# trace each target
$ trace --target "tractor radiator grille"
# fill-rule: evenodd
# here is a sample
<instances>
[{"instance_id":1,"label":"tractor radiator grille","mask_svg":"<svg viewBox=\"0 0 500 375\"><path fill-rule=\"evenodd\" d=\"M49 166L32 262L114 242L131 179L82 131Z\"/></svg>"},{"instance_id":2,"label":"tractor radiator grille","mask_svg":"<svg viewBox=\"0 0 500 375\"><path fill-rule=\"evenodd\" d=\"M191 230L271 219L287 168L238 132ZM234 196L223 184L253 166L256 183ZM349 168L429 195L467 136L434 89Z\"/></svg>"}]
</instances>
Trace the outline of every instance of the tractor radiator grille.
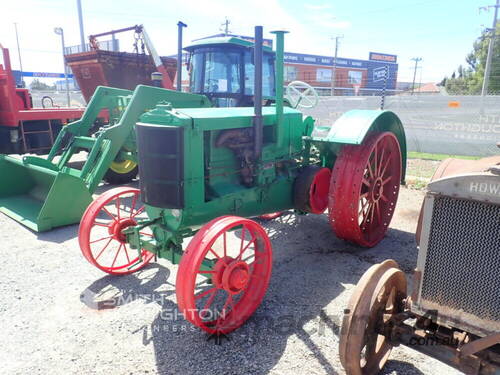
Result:
<instances>
[{"instance_id":1,"label":"tractor radiator grille","mask_svg":"<svg viewBox=\"0 0 500 375\"><path fill-rule=\"evenodd\" d=\"M184 139L182 127L168 126L141 123L137 123L135 127L137 138L138 159L140 168L140 189L143 202L149 205L162 208L171 208L180 209L184 207Z\"/></svg>"},{"instance_id":2,"label":"tractor radiator grille","mask_svg":"<svg viewBox=\"0 0 500 375\"><path fill-rule=\"evenodd\" d=\"M421 299L443 307L446 311L465 312L470 316L474 316L486 321L500 322L500 206L481 202L439 196L435 198L431 222L430 235L421 287Z\"/></svg>"}]
</instances>

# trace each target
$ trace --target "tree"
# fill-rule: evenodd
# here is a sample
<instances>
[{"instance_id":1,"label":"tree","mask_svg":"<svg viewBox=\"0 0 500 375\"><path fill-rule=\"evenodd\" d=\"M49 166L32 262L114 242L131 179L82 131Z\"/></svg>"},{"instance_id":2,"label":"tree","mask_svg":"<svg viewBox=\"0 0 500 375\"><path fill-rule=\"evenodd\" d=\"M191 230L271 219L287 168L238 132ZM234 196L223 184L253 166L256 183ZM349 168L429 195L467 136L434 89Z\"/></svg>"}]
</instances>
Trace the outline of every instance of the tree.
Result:
<instances>
[{"instance_id":1,"label":"tree","mask_svg":"<svg viewBox=\"0 0 500 375\"><path fill-rule=\"evenodd\" d=\"M36 78L35 78L30 85L30 88L33 90L51 90L55 89L55 85L48 85Z\"/></svg>"},{"instance_id":2,"label":"tree","mask_svg":"<svg viewBox=\"0 0 500 375\"><path fill-rule=\"evenodd\" d=\"M445 79L445 86L448 93L453 94L478 94L481 92L486 62L488 47L492 33L486 30L482 32L481 36L474 42L472 51L465 58L467 64L466 68L459 64L456 75L455 71L450 78ZM496 37L494 41L494 47L490 74L489 87L489 93L500 93L500 23L497 23Z\"/></svg>"}]
</instances>

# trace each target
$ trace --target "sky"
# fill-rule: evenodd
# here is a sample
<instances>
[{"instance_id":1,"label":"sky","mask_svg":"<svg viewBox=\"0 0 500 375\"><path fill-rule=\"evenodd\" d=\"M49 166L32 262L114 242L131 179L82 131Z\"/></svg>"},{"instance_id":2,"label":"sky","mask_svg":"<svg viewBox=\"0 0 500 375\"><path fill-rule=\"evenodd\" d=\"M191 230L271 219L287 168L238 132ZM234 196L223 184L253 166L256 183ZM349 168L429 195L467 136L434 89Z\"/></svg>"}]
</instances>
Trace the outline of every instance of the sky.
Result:
<instances>
[{"instance_id":1,"label":"sky","mask_svg":"<svg viewBox=\"0 0 500 375\"><path fill-rule=\"evenodd\" d=\"M285 38L285 51L332 56L334 52L334 36L341 36L338 56L346 58L367 59L370 51L394 54L398 56L399 69L398 81L410 82L413 77L414 63L411 59L417 57L422 58L417 74L417 82L439 82L445 75L450 76L460 64L465 65L465 57L472 49L472 44L484 28L491 27L494 11L479 11L480 7L493 4L495 0L343 0L339 1L275 0L178 0L82 0L85 35L93 34L143 23L160 56L177 53L177 22L182 21L188 25L184 32L184 44L188 45L191 40L220 32L221 25L227 17L230 21L230 31L235 34L252 35L254 25L263 25L264 37L271 38L270 31L280 29L289 31ZM2 21L0 25L0 44L9 49L13 68L19 69L14 23L17 23L23 68L26 71L63 72L60 37L53 32L54 27L64 28L66 45L77 45L80 41L76 0L2 0ZM131 37L119 37L121 47L131 47Z\"/></svg>"}]
</instances>

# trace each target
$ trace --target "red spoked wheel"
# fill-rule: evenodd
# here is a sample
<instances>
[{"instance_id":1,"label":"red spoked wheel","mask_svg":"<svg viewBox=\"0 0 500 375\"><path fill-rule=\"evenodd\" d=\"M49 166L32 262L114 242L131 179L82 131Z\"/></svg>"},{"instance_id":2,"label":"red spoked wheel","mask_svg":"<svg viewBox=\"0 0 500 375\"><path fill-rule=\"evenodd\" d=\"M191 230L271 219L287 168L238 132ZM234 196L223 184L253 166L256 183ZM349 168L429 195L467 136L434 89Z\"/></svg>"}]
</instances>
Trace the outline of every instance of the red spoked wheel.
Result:
<instances>
[{"instance_id":1,"label":"red spoked wheel","mask_svg":"<svg viewBox=\"0 0 500 375\"><path fill-rule=\"evenodd\" d=\"M267 290L272 270L272 250L269 238L263 228L257 223L248 219L232 216L223 216L210 221L199 230L190 242L181 260L178 271L176 283L177 304L187 320L211 334L226 334L241 326L253 313L260 304ZM211 260L214 265L208 269L201 266L204 259Z\"/></svg>"},{"instance_id":2,"label":"red spoked wheel","mask_svg":"<svg viewBox=\"0 0 500 375\"><path fill-rule=\"evenodd\" d=\"M90 263L105 272L115 275L123 275L132 273L141 269L149 263L155 254L142 250L141 255L135 250L130 249L122 232L125 228L136 225L138 219L145 217L144 206L139 203L139 189L124 187L119 187L106 192L89 205L83 216L79 229L79 244L83 255ZM143 229L142 235L152 236L148 229Z\"/></svg>"},{"instance_id":3,"label":"red spoked wheel","mask_svg":"<svg viewBox=\"0 0 500 375\"><path fill-rule=\"evenodd\" d=\"M370 134L362 145L350 145L344 146L335 163L330 186L329 209L329 218L333 229L338 237L365 247L373 247L382 240L388 228L396 206L401 178L401 153L399 143L394 134L390 132Z\"/></svg>"},{"instance_id":4,"label":"red spoked wheel","mask_svg":"<svg viewBox=\"0 0 500 375\"><path fill-rule=\"evenodd\" d=\"M283 215L283 212L281 211L279 212L270 213L258 216L259 219L267 221L276 219L277 218Z\"/></svg>"},{"instance_id":5,"label":"red spoked wheel","mask_svg":"<svg viewBox=\"0 0 500 375\"><path fill-rule=\"evenodd\" d=\"M317 173L316 173L312 182L309 192L309 203L311 208L311 212L317 214L323 213L326 209L328 204L328 194L331 176L331 171L327 168L323 168Z\"/></svg>"}]
</instances>

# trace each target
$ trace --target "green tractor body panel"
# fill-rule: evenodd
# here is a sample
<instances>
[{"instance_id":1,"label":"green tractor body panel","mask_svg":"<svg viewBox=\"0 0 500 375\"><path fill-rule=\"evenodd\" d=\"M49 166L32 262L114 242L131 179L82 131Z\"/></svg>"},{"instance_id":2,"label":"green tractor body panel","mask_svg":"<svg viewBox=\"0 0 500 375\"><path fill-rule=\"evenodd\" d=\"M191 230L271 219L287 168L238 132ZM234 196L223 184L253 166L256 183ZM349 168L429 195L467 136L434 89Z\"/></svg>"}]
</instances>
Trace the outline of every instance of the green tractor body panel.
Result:
<instances>
[{"instance_id":1,"label":"green tractor body panel","mask_svg":"<svg viewBox=\"0 0 500 375\"><path fill-rule=\"evenodd\" d=\"M353 144L357 145L362 144L367 134L373 131L381 132L388 131L394 133L398 140L403 158L402 163L403 168L402 173L402 182L405 178L406 166L406 157L407 153L405 132L402 124L399 118L392 111L382 110L352 110L345 113L339 118L335 122L331 127L316 127L309 140L320 147L322 142L334 145L339 144Z\"/></svg>"},{"instance_id":2,"label":"green tractor body panel","mask_svg":"<svg viewBox=\"0 0 500 375\"><path fill-rule=\"evenodd\" d=\"M397 116L390 111L350 111L330 128L318 128L313 130L314 120L310 117L304 117L300 111L283 106L282 118L278 120L277 107L263 107L263 145L261 157L247 164L241 155L246 153L222 140L234 138L241 145L245 144L245 135L253 131L254 121L253 108L200 108L178 109L162 104L142 115L136 126L139 164L141 168L140 188L149 219L125 230L127 241L133 249L145 249L177 263L181 256L183 239L192 235L204 224L216 217L226 215L253 217L272 212L295 209L294 194L295 180L303 168L310 165L332 168L338 153L344 144L361 144L366 134L372 131L392 131L399 140L403 156L406 150L404 131ZM153 240L139 232L147 225L155 235ZM174 137L181 146L161 147ZM312 145L317 146L319 154L313 156L310 149ZM178 172L165 175L162 166ZM161 202L155 201L153 191L157 192Z\"/></svg>"},{"instance_id":3,"label":"green tractor body panel","mask_svg":"<svg viewBox=\"0 0 500 375\"><path fill-rule=\"evenodd\" d=\"M138 248L154 248L159 245L163 251L170 252L170 243L178 243L184 233L190 233L214 217L230 214L247 217L293 208L293 185L300 168L309 162L303 157L304 143L302 139L310 130L310 118L303 119L301 111L285 107L283 111L282 138L281 147L277 142L276 107L263 107L264 138L262 157L252 165L245 165L230 144L223 144L223 139L234 137L244 139L246 132L253 130L253 108L215 108L171 109L167 106L160 105L153 110L141 116L136 128L141 169L141 186L148 216L158 224L151 225L155 233L162 233L163 239L162 244L142 238L132 227L128 234L131 246ZM160 156L157 151L162 143L162 131L177 133L182 146L171 152L166 149ZM157 186L163 197L177 196L183 199L169 200L169 204L149 204L149 193ZM173 169L179 168L183 170L176 175L183 177L161 179L161 166L170 162L175 161ZM147 139L148 147L141 143L140 139ZM155 146L150 134L160 143ZM253 168L247 175L243 172L246 168Z\"/></svg>"},{"instance_id":4,"label":"green tractor body panel","mask_svg":"<svg viewBox=\"0 0 500 375\"><path fill-rule=\"evenodd\" d=\"M117 157L135 159L135 135L133 128L140 115L160 102L174 103L177 108L210 106L208 99L201 95L197 95L141 85L133 91L103 87L98 87L81 119L64 127L59 134L47 158L27 156L22 159L0 155L0 173L2 180L0 187L0 211L35 231L42 232L59 226L78 223L83 213L92 200L92 195L111 164ZM92 135L92 128L101 110L108 110L110 124L101 128ZM72 156L84 149L88 154L81 168L72 168L69 163ZM127 156L127 149L134 152ZM54 160L58 154L60 159Z\"/></svg>"}]
</instances>

